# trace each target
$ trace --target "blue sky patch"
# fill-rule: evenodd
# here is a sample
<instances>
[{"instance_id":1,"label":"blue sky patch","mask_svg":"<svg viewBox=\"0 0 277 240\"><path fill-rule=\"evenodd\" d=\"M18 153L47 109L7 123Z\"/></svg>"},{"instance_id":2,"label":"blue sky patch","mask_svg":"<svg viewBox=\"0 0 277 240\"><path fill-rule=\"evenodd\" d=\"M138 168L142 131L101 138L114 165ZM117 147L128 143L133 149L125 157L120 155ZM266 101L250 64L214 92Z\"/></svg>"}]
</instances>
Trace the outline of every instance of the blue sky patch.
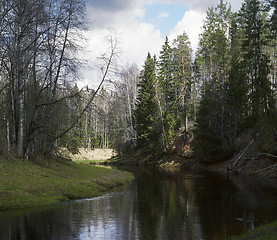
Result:
<instances>
[{"instance_id":1,"label":"blue sky patch","mask_svg":"<svg viewBox=\"0 0 277 240\"><path fill-rule=\"evenodd\" d=\"M147 22L153 24L158 30L159 28L163 37L167 36L174 27L183 17L188 8L183 4L178 3L166 4L155 3L155 4L145 6L146 12L145 16L142 18L142 21Z\"/></svg>"}]
</instances>

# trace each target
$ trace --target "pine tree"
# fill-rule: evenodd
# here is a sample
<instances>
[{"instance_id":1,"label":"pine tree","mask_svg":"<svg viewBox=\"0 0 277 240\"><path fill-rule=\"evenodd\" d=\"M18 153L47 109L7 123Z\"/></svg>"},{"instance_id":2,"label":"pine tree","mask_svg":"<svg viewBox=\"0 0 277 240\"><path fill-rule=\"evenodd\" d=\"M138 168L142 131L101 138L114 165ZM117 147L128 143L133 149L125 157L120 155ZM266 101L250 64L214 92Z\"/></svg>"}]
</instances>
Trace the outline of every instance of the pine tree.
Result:
<instances>
[{"instance_id":1,"label":"pine tree","mask_svg":"<svg viewBox=\"0 0 277 240\"><path fill-rule=\"evenodd\" d=\"M177 128L183 127L187 129L188 120L190 109L190 102L192 73L191 72L192 66L192 62L191 58L192 50L190 46L190 42L187 34L185 32L181 35L178 35L176 39L173 40L173 53L174 77L176 97L175 98L176 111L175 115L177 120Z\"/></svg>"}]
</instances>

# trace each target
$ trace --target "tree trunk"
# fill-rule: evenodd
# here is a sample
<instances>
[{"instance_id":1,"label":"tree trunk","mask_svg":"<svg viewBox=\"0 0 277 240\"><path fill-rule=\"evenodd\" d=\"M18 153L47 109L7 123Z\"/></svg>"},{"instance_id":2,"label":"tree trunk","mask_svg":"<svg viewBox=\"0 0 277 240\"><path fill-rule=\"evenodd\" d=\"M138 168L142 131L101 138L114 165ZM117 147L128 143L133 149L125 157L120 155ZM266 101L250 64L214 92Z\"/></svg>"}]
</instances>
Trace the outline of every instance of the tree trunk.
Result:
<instances>
[{"instance_id":1,"label":"tree trunk","mask_svg":"<svg viewBox=\"0 0 277 240\"><path fill-rule=\"evenodd\" d=\"M18 83L20 84L18 94L18 118L17 129L18 127L17 136L17 145L16 154L18 158L23 158L24 156L24 99L23 88L22 83ZM22 81L22 79L18 80L21 81Z\"/></svg>"}]
</instances>

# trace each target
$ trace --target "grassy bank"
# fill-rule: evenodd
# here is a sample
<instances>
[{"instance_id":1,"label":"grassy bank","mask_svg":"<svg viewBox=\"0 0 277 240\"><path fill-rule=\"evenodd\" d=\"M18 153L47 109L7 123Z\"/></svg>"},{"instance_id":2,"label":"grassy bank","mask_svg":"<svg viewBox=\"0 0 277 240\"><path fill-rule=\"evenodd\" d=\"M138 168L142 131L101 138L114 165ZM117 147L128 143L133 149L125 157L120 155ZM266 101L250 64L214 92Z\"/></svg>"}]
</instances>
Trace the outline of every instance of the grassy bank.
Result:
<instances>
[{"instance_id":1,"label":"grassy bank","mask_svg":"<svg viewBox=\"0 0 277 240\"><path fill-rule=\"evenodd\" d=\"M277 221L273 222L274 223L264 225L241 235L239 236L233 237L229 240L276 240L277 238Z\"/></svg>"},{"instance_id":2,"label":"grassy bank","mask_svg":"<svg viewBox=\"0 0 277 240\"><path fill-rule=\"evenodd\" d=\"M5 159L0 159L0 209L7 209L29 207L54 203L74 199L89 198L101 195L108 190L126 183L132 180L133 176L129 173L101 167L85 165L63 160L56 161L54 160L48 161L38 164L15 159L3 160Z\"/></svg>"}]
</instances>

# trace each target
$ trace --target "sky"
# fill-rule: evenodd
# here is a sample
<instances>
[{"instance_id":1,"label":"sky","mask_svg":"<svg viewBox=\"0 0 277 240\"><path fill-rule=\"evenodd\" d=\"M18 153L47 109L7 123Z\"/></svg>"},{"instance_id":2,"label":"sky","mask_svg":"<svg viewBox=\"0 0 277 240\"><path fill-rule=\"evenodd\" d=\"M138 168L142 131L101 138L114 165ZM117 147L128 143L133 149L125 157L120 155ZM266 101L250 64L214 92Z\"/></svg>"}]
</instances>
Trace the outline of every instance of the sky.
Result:
<instances>
[{"instance_id":1,"label":"sky","mask_svg":"<svg viewBox=\"0 0 277 240\"><path fill-rule=\"evenodd\" d=\"M109 48L106 36L111 35L118 40L118 65L123 67L135 64L141 69L148 53L159 55L161 48L167 35L171 42L177 35L181 34L185 31L188 34L193 51L197 50L198 39L208 7L217 5L220 0L87 0L87 5L88 29L85 34L87 41L85 48L85 55L82 57L88 62L88 66L83 71L82 81L80 85L96 85L100 80L100 75L96 73L97 60L100 55L108 52ZM243 0L228 0L234 10L238 10L241 6Z\"/></svg>"}]
</instances>

